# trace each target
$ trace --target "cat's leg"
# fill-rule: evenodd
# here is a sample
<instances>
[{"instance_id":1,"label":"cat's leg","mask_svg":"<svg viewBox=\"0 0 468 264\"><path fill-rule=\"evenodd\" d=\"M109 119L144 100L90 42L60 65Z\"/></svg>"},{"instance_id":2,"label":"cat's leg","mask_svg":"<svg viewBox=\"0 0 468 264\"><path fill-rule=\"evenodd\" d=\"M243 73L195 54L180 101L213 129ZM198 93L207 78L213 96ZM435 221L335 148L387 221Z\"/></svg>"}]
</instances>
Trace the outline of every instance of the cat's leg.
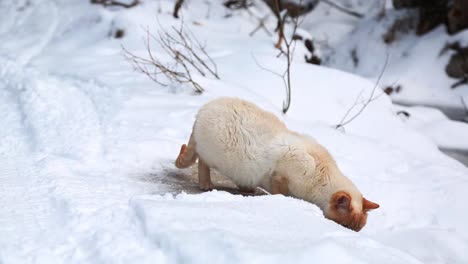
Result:
<instances>
[{"instance_id":1,"label":"cat's leg","mask_svg":"<svg viewBox=\"0 0 468 264\"><path fill-rule=\"evenodd\" d=\"M213 188L214 187L212 181L211 183L210 169L206 163L200 158L199 157L198 164L198 170L199 184L199 188L204 191L212 190Z\"/></svg>"},{"instance_id":2,"label":"cat's leg","mask_svg":"<svg viewBox=\"0 0 468 264\"><path fill-rule=\"evenodd\" d=\"M289 195L288 179L286 177L279 175L274 175L271 179L271 193L274 194L278 194Z\"/></svg>"}]
</instances>

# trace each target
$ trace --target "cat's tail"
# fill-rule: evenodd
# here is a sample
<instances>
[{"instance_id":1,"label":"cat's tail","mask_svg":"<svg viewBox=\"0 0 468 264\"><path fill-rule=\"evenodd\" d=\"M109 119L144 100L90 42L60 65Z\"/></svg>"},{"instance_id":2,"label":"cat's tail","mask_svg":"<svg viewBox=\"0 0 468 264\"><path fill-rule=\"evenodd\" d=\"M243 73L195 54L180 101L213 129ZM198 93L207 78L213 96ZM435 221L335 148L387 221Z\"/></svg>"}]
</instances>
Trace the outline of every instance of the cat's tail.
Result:
<instances>
[{"instance_id":1,"label":"cat's tail","mask_svg":"<svg viewBox=\"0 0 468 264\"><path fill-rule=\"evenodd\" d=\"M178 168L186 168L194 164L198 157L198 154L196 153L195 146L196 144L192 133L189 140L188 145L184 144L181 147L180 153L179 154L175 162L175 166Z\"/></svg>"}]
</instances>

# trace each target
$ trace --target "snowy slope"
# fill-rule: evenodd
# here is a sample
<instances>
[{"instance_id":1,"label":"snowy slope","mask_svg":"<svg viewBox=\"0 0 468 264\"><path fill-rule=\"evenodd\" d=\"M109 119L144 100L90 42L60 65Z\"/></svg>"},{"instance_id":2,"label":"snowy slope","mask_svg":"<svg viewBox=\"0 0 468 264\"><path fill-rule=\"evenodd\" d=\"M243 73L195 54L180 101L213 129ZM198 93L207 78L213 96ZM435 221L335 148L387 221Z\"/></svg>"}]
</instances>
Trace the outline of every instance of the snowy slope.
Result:
<instances>
[{"instance_id":1,"label":"snowy slope","mask_svg":"<svg viewBox=\"0 0 468 264\"><path fill-rule=\"evenodd\" d=\"M400 106L396 108L409 114L409 116L400 113L401 119L417 130L429 137L440 147L456 150L468 150L468 126L463 123L450 120L440 111L436 109L424 107L406 107Z\"/></svg>"},{"instance_id":2,"label":"snowy slope","mask_svg":"<svg viewBox=\"0 0 468 264\"><path fill-rule=\"evenodd\" d=\"M365 99L374 86L372 82L348 73L294 61L292 105L286 117L280 114L285 90L280 79L259 67L255 61L276 71L283 70L284 62L273 48L274 39L259 32L252 38L247 35L256 25L256 20L245 13L234 13L226 19L224 9L213 0L209 14L206 5L189 1L189 7L182 10L185 22L200 40L207 41L208 50L218 64L221 80L196 76L207 92L195 96L190 86L161 87L132 70L121 54L121 45L137 53L144 54L141 26L156 29L158 20L161 25L179 24L171 17L172 1L147 1L133 9L105 8L90 5L87 1L5 1L0 4L0 113L0 156L0 263L205 263L209 260L225 263L319 262L336 263L468 263L468 229L465 224L468 219L463 201L468 184L468 170L464 166L442 154L431 140L401 121L388 98L383 94L341 132L334 129L359 94ZM323 218L316 206L295 199L278 196L245 197L221 191L197 194L193 182L182 181L191 174L191 170L176 170L172 164L182 143L186 143L197 109L207 101L225 95L246 98L280 116L290 128L314 136L331 151L339 165L369 199L377 201L382 207L370 214L367 226L358 234ZM122 40L110 37L118 27L126 30Z\"/></svg>"},{"instance_id":3,"label":"snowy slope","mask_svg":"<svg viewBox=\"0 0 468 264\"><path fill-rule=\"evenodd\" d=\"M339 41L331 42L332 49L327 54L326 65L376 80L382 71L385 71L381 81L383 86L400 87L401 91L392 94L392 98L396 102L404 104L415 104L439 107L450 113L456 120L462 120L467 116L463 100L468 101L468 85L462 85L452 90L451 86L459 80L449 77L444 70L454 51L446 48L448 44L459 42L462 47L466 46L468 42L468 31L462 31L452 36L448 35L444 26L440 26L422 36L418 36L414 33L417 22L414 15L412 20L409 11L403 10L394 10L391 6L386 9L385 15L379 15L379 9L367 12L365 18L349 26L350 30L339 35ZM384 39L394 24L399 21L401 30L395 32L393 41L387 44ZM350 25L345 21L338 21L338 25ZM385 66L386 58L388 56L388 64Z\"/></svg>"}]
</instances>

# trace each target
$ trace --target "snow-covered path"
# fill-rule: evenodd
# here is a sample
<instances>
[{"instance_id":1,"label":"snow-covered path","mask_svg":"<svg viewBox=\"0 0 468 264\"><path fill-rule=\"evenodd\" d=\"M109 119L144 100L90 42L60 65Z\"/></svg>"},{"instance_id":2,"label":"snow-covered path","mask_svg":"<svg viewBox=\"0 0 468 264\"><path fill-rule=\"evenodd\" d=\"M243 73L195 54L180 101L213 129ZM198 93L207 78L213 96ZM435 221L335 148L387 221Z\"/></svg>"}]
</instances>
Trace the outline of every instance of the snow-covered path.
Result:
<instances>
[{"instance_id":1,"label":"snow-covered path","mask_svg":"<svg viewBox=\"0 0 468 264\"><path fill-rule=\"evenodd\" d=\"M252 59L252 53L264 64L280 70L283 64L271 47L271 39L263 36L247 37L255 23L238 16L225 19L221 7L213 7L212 19L205 19L203 5L185 13L187 22L200 21L203 26L193 28L201 39L210 39L209 45L222 74L222 81L200 78L207 90L202 96L193 95L190 87L161 88L133 71L120 54L120 43L138 52L142 50L139 25L154 25L158 5L149 1L130 10L107 10L83 1L36 1L8 1L0 3L0 35L3 41L0 45L0 196L0 263L205 263L209 261L228 263L326 262L331 263L468 263L468 230L464 224L468 220L463 201L468 184L468 171L464 166L440 153L432 142L400 121L394 114L389 99L383 96L347 128L345 134L331 128L342 116L363 88L369 92L373 84L361 78L334 70L296 63L293 105L285 121L291 128L314 136L332 152L344 172L350 176L367 196L379 202L382 207L371 214L367 225L361 233L355 233L325 219L316 206L297 200L280 196L260 196L246 197L221 191L199 194L191 170L176 170L172 164L181 144L188 139L196 110L204 103L219 96L228 95L246 98L279 115L284 91L281 82L259 68ZM157 16L161 24L174 22L170 14L171 1L162 1L163 12ZM124 27L127 33L122 40L111 39L108 34L117 27ZM217 184L232 192L232 185L221 179Z\"/></svg>"}]
</instances>

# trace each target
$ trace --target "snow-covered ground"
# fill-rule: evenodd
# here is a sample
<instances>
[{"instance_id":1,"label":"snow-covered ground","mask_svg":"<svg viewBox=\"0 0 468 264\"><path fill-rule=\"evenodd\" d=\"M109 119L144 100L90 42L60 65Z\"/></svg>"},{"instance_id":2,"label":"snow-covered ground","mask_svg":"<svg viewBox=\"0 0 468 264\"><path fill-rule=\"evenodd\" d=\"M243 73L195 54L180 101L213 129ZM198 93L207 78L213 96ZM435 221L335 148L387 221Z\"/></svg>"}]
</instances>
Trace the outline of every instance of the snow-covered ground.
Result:
<instances>
[{"instance_id":1,"label":"snow-covered ground","mask_svg":"<svg viewBox=\"0 0 468 264\"><path fill-rule=\"evenodd\" d=\"M464 123L450 120L440 111L436 109L424 107L405 107L399 106L395 108L404 122L406 122L411 126L430 138L439 146L444 148L464 150L468 150L468 126Z\"/></svg>"},{"instance_id":2,"label":"snow-covered ground","mask_svg":"<svg viewBox=\"0 0 468 264\"><path fill-rule=\"evenodd\" d=\"M422 36L416 36L415 31L417 23L417 10L394 10L391 0L383 1L342 0L337 2L364 15L364 19L359 19L341 12L323 3L319 4L316 9L304 18L301 26L307 29L310 38L314 40L319 56L322 56L324 65L357 74L379 83L383 87L393 87L391 95L392 101L401 105L418 107L399 107L395 110L403 109L411 114L403 120L430 138L442 149L447 149L460 153L456 157L467 164L468 152L468 108L468 85L464 84L452 89L451 85L459 80L446 76L445 68L454 51L446 48L448 44L458 42L462 46L466 46L468 42L468 31L462 31L452 36L448 35L443 25ZM388 44L384 40L394 23L399 21L400 25L399 30L394 31L394 40ZM455 120L465 120L465 122L452 121L447 118ZM386 8L383 12L384 3Z\"/></svg>"},{"instance_id":3,"label":"snow-covered ground","mask_svg":"<svg viewBox=\"0 0 468 264\"><path fill-rule=\"evenodd\" d=\"M345 72L303 63L299 58L293 64L292 107L286 116L280 114L284 93L282 80L259 67L255 61L275 71L281 71L286 64L273 47L274 39L260 32L248 37L258 22L246 13L234 13L230 16L216 1L199 4L192 1L182 10L185 23L207 46L219 69L221 80L195 76L207 91L196 96L190 86L161 87L135 71L122 57L121 45L138 54L145 54L142 26L156 31L159 23L164 27L181 22L171 17L172 1L146 1L131 9L107 8L91 5L86 1L9 0L0 3L0 176L0 263L208 263L276 263L285 262L308 263L468 263L468 235L465 193L468 186L468 168L440 152L432 139L414 129L424 124L402 120L385 94L370 104L360 116L340 131L333 128L360 95L365 99L374 87L373 82ZM382 206L370 214L367 226L357 234L324 218L317 207L302 201L277 195L247 197L220 191L198 194L190 170L178 170L172 165L181 145L187 141L197 109L207 101L225 95L246 98L280 116L290 128L313 136L330 150L341 168L369 198ZM121 40L110 37L116 29L125 29L125 35ZM298 58L304 51L297 47Z\"/></svg>"},{"instance_id":4,"label":"snow-covered ground","mask_svg":"<svg viewBox=\"0 0 468 264\"><path fill-rule=\"evenodd\" d=\"M357 19L343 14L339 16L323 7L314 12L305 20L305 24L310 30L313 37L317 42L322 50L326 50L325 62L327 66L344 70L375 80L383 72L380 82L383 86L400 87L399 91L391 94L394 102L409 105L423 105L441 108L453 118L459 120L467 118L466 102L468 102L468 85L464 84L452 89L451 86L459 80L447 76L445 68L455 50L447 49L447 45L457 42L464 48L468 43L468 31L465 30L451 36L447 33L444 25L439 26L433 30L422 36L416 36L415 31L417 23L417 11L399 10L394 10L390 0L386 1L387 11L382 12L382 1L342 0L348 2L350 7L366 15L363 19ZM393 35L393 41L388 43L384 41L395 22L400 23L400 27ZM322 21L318 26L316 21Z\"/></svg>"}]
</instances>

